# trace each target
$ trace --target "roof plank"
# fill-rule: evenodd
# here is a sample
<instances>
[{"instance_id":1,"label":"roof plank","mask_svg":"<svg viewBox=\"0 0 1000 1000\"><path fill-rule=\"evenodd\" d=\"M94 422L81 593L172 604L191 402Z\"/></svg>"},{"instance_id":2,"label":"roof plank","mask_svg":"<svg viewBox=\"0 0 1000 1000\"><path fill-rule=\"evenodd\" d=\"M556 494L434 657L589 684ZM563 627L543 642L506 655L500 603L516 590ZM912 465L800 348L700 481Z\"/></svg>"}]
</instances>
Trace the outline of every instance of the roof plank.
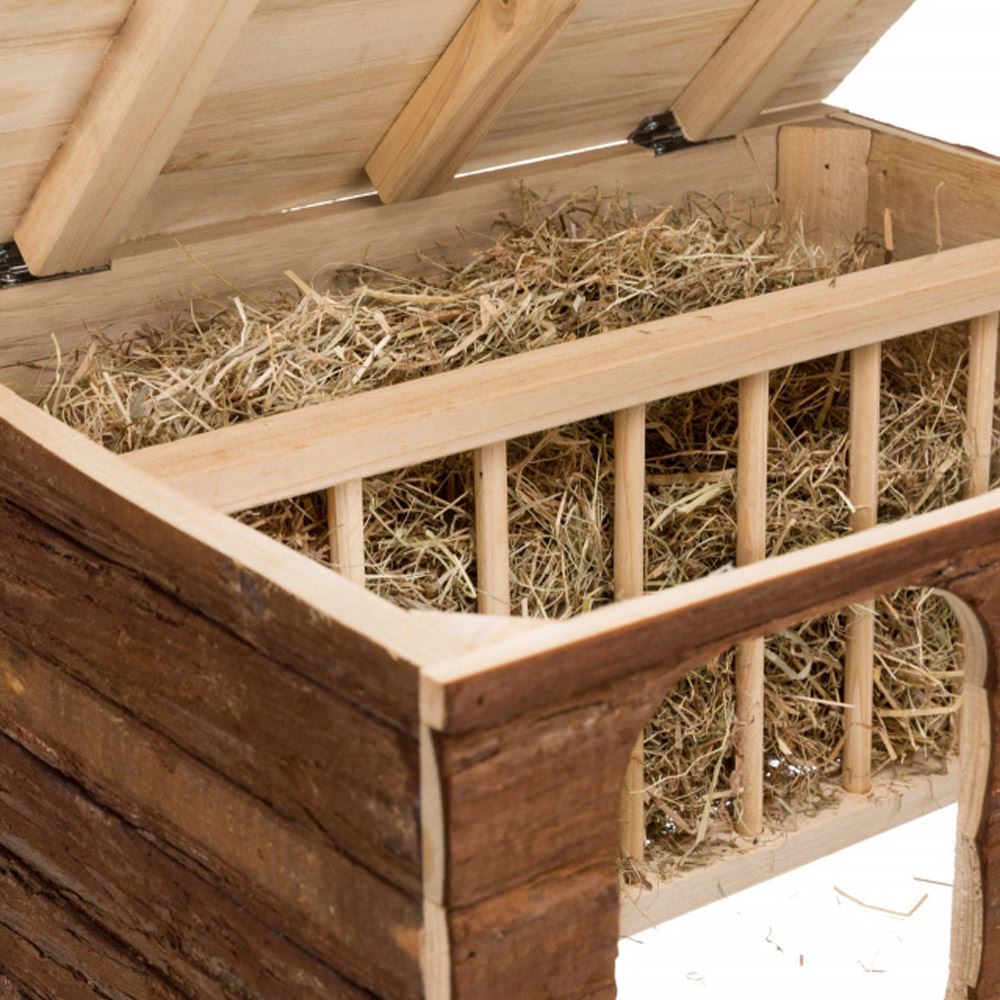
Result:
<instances>
[{"instance_id":1,"label":"roof plank","mask_svg":"<svg viewBox=\"0 0 1000 1000\"><path fill-rule=\"evenodd\" d=\"M845 16L858 5L858 0L759 0L677 98L672 109L687 138L694 142L735 135L746 129L779 92L792 80L800 67Z\"/></svg>"},{"instance_id":2,"label":"roof plank","mask_svg":"<svg viewBox=\"0 0 1000 1000\"><path fill-rule=\"evenodd\" d=\"M48 168L14 236L32 272L42 276L106 265L126 228L143 203L232 46L256 6L258 0L177 0L171 3L137 0L108 54L89 95Z\"/></svg>"},{"instance_id":3,"label":"roof plank","mask_svg":"<svg viewBox=\"0 0 1000 1000\"><path fill-rule=\"evenodd\" d=\"M384 203L408 200L437 192L455 175L479 140L485 136L525 78L531 67L577 8L582 0L478 0L467 20L384 136L365 167Z\"/></svg>"}]
</instances>

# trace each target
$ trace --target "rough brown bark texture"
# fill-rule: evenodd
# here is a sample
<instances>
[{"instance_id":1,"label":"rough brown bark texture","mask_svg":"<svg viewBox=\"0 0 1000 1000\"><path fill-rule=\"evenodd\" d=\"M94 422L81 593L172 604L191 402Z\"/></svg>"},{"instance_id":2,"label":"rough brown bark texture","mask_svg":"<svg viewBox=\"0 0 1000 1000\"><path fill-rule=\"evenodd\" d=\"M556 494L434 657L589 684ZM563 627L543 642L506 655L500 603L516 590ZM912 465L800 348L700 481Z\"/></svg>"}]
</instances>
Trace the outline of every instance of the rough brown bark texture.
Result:
<instances>
[{"instance_id":1,"label":"rough brown bark texture","mask_svg":"<svg viewBox=\"0 0 1000 1000\"><path fill-rule=\"evenodd\" d=\"M13 996L155 998L416 997L420 986L421 868L417 806L419 791L415 672L238 563L142 508L0 419L0 813L0 972Z\"/></svg>"}]
</instances>

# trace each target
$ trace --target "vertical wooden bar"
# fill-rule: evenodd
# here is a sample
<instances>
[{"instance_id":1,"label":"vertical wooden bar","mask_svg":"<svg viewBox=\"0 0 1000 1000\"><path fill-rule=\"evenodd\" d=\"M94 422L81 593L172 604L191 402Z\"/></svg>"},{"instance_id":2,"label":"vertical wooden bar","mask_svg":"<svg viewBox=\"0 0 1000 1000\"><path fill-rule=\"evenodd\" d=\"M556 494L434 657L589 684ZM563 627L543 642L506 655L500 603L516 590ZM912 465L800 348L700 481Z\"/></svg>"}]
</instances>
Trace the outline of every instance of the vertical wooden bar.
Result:
<instances>
[{"instance_id":1,"label":"vertical wooden bar","mask_svg":"<svg viewBox=\"0 0 1000 1000\"><path fill-rule=\"evenodd\" d=\"M871 789L872 714L874 679L874 652L875 606L873 600L848 608L844 685L845 715L845 739L842 770L842 786L849 792L866 795ZM851 531L861 531L875 526L878 519L878 471L881 369L881 345L871 345L854 350L851 356L850 406L849 498L852 504Z\"/></svg>"},{"instance_id":2,"label":"vertical wooden bar","mask_svg":"<svg viewBox=\"0 0 1000 1000\"><path fill-rule=\"evenodd\" d=\"M351 581L364 586L365 574L363 527L364 523L363 500L363 480L352 480L328 489L328 518L331 552L331 563L340 574Z\"/></svg>"},{"instance_id":3,"label":"vertical wooden bar","mask_svg":"<svg viewBox=\"0 0 1000 1000\"><path fill-rule=\"evenodd\" d=\"M616 412L614 419L614 479L615 493L613 550L615 600L641 596L645 587L644 540L645 453L646 407L642 405ZM643 864L645 853L645 790L643 733L639 737L633 748L626 774L621 808L621 843L623 854L637 864Z\"/></svg>"},{"instance_id":4,"label":"vertical wooden bar","mask_svg":"<svg viewBox=\"0 0 1000 1000\"><path fill-rule=\"evenodd\" d=\"M478 448L474 453L475 509L478 607L480 614L509 615L511 611L510 590L507 455L506 441Z\"/></svg>"},{"instance_id":5,"label":"vertical wooden bar","mask_svg":"<svg viewBox=\"0 0 1000 1000\"><path fill-rule=\"evenodd\" d=\"M970 326L966 445L970 464L967 491L969 497L981 495L989 491L995 406L998 350L998 329L1000 314L994 313L971 320Z\"/></svg>"},{"instance_id":6,"label":"vertical wooden bar","mask_svg":"<svg viewBox=\"0 0 1000 1000\"><path fill-rule=\"evenodd\" d=\"M739 431L737 485L737 565L742 566L764 559L766 552L767 449L769 418L769 382L767 372L741 379L739 387ZM741 807L737 828L742 835L755 838L763 832L763 775L764 639L758 638L739 644L736 653L736 765Z\"/></svg>"}]
</instances>

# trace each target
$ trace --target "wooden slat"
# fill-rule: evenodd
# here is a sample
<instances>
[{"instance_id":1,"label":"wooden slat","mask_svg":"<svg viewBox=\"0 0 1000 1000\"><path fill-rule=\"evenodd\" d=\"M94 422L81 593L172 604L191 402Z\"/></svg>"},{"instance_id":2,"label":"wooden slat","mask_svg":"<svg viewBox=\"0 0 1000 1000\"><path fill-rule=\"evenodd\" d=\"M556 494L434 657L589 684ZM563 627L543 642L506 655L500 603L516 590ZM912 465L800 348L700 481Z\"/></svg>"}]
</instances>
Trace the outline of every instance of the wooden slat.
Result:
<instances>
[{"instance_id":1,"label":"wooden slat","mask_svg":"<svg viewBox=\"0 0 1000 1000\"><path fill-rule=\"evenodd\" d=\"M752 9L673 103L672 109L686 136L694 141L733 135L744 130L795 75L800 67L840 20L857 5L858 0L756 0Z\"/></svg>"},{"instance_id":2,"label":"wooden slat","mask_svg":"<svg viewBox=\"0 0 1000 1000\"><path fill-rule=\"evenodd\" d=\"M845 735L841 783L848 792L865 795L870 791L872 776L872 712L874 685L875 605L870 601L848 609L844 688L845 711L844 715ZM880 392L881 382L881 345L871 345L854 350L851 356L850 411L849 499L852 505L851 530L857 532L874 527L878 520Z\"/></svg>"},{"instance_id":3,"label":"wooden slat","mask_svg":"<svg viewBox=\"0 0 1000 1000\"><path fill-rule=\"evenodd\" d=\"M511 610L507 463L507 442L500 442L475 450L474 457L476 560L478 611L485 615L509 615Z\"/></svg>"},{"instance_id":4,"label":"wooden slat","mask_svg":"<svg viewBox=\"0 0 1000 1000\"><path fill-rule=\"evenodd\" d=\"M569 621L550 624L517 638L428 668L422 674L422 719L435 728L459 731L493 725L545 704L550 697L568 698L623 677L661 668L665 662L695 665L748 636L768 633L904 585L936 585L958 579L969 568L1000 559L1000 493L994 492L944 509L781 556L630 601L611 604ZM661 684L672 678L658 675Z\"/></svg>"},{"instance_id":5,"label":"wooden slat","mask_svg":"<svg viewBox=\"0 0 1000 1000\"><path fill-rule=\"evenodd\" d=\"M136 0L89 94L16 231L15 238L32 272L43 276L107 264L124 231L152 187L233 44L254 9L258 0Z\"/></svg>"},{"instance_id":6,"label":"wooden slat","mask_svg":"<svg viewBox=\"0 0 1000 1000\"><path fill-rule=\"evenodd\" d=\"M966 446L970 465L967 492L968 496L976 496L986 492L990 487L995 425L998 369L998 330L1000 315L994 313L974 319L970 325L970 340L968 364L968 385Z\"/></svg>"},{"instance_id":7,"label":"wooden slat","mask_svg":"<svg viewBox=\"0 0 1000 1000\"><path fill-rule=\"evenodd\" d=\"M522 354L135 452L125 460L217 509L236 510L488 444L749 375L980 315L1000 308L1000 242L990 242L796 288Z\"/></svg>"},{"instance_id":8,"label":"wooden slat","mask_svg":"<svg viewBox=\"0 0 1000 1000\"><path fill-rule=\"evenodd\" d=\"M352 582L364 586L365 576L363 480L353 480L338 485L330 489L327 494L331 555L331 562L341 575Z\"/></svg>"},{"instance_id":9,"label":"wooden slat","mask_svg":"<svg viewBox=\"0 0 1000 1000\"><path fill-rule=\"evenodd\" d=\"M337 3L308 0L262 0L131 227L130 237L180 231L213 222L255 216L292 206L360 192L370 187L362 168L371 153L468 15L471 0L428 0L419 6L402 0ZM497 165L624 138L645 114L667 107L749 9L749 0L688 0L652 5L647 0L586 0L465 166ZM0 105L0 150L9 150L12 136L31 140L33 132L46 148L42 164L51 156L93 82L104 49L129 8L126 0L49 0L28 5L0 51L0 76L18 88L18 100ZM823 99L912 0L862 0L774 101L775 107ZM10 164L10 187L0 183L0 242L8 239L37 181L39 158L28 154Z\"/></svg>"},{"instance_id":10,"label":"wooden slat","mask_svg":"<svg viewBox=\"0 0 1000 1000\"><path fill-rule=\"evenodd\" d=\"M767 500L767 455L769 420L769 379L767 373L759 373L740 380L739 389L739 424L737 490L737 566L745 566L764 559L766 554ZM740 807L737 828L743 836L757 838L763 830L764 729L764 638L756 637L739 644L736 651L735 672L736 724L734 739L736 751L736 772L740 794Z\"/></svg>"},{"instance_id":11,"label":"wooden slat","mask_svg":"<svg viewBox=\"0 0 1000 1000\"><path fill-rule=\"evenodd\" d=\"M616 601L640 596L645 590L645 564L644 531L646 406L637 406L616 413L614 419L614 483L615 489L613 557L614 561L614 590ZM622 848L624 855L640 866L644 863L646 832L645 814L644 738L640 732L631 754L625 778L622 802Z\"/></svg>"},{"instance_id":12,"label":"wooden slat","mask_svg":"<svg viewBox=\"0 0 1000 1000\"><path fill-rule=\"evenodd\" d=\"M581 0L478 0L465 23L382 139L366 165L366 171L385 203L420 197L440 190L457 172L477 143L489 130L540 55L577 8Z\"/></svg>"}]
</instances>

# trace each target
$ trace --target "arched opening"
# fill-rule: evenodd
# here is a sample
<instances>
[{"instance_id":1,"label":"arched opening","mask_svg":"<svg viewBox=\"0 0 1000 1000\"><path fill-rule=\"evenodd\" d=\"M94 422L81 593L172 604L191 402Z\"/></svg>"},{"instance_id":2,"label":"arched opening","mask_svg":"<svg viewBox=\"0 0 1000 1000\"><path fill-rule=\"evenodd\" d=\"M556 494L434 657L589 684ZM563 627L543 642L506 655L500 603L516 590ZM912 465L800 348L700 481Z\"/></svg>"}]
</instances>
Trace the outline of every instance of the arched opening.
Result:
<instances>
[{"instance_id":1,"label":"arched opening","mask_svg":"<svg viewBox=\"0 0 1000 1000\"><path fill-rule=\"evenodd\" d=\"M730 947L739 952L739 936L753 925L755 937L739 975L744 983L767 980L775 997L814 987L820 958L872 977L887 998L901 982L900 965L912 949L906 971L919 970L930 997L948 976L941 936L951 923L949 995L962 995L978 978L982 933L982 893L977 836L981 824L991 743L985 692L987 645L982 625L966 602L945 592L910 588L877 601L873 751L874 790L867 796L847 795L838 788L843 740L843 628L831 615L770 637L765 705L767 833L754 844L737 835L739 789L734 785L732 652L693 672L664 701L644 732L649 756L646 778L647 857L641 867L630 861L624 872L623 936L641 935L642 946L625 946L618 974L624 1000L651 995L635 989L656 974L656 988L684 997L684 989L719 989L722 966L733 967L712 938L701 956L690 941L705 941L704 928L712 924L721 935L739 911ZM840 868L819 865L793 888L767 898L778 910L762 915L749 895L695 915L694 910L866 839L865 849L837 857ZM922 861L911 874L916 911L892 898L880 900L877 887L916 851ZM766 923L787 925L795 916L799 938L815 927L811 967L806 953L772 936ZM892 941L896 975L868 958L878 952L879 934ZM810 913L804 901L816 878L825 878L826 900ZM823 923L822 904L851 932L839 939L835 921ZM959 805L954 863L948 855L957 801ZM693 916L645 935L642 930L687 914ZM823 755L806 760L803 749L825 743ZM834 698L821 697L826 685L834 687ZM863 947L850 951L863 928ZM921 816L923 825L903 826Z\"/></svg>"}]
</instances>

